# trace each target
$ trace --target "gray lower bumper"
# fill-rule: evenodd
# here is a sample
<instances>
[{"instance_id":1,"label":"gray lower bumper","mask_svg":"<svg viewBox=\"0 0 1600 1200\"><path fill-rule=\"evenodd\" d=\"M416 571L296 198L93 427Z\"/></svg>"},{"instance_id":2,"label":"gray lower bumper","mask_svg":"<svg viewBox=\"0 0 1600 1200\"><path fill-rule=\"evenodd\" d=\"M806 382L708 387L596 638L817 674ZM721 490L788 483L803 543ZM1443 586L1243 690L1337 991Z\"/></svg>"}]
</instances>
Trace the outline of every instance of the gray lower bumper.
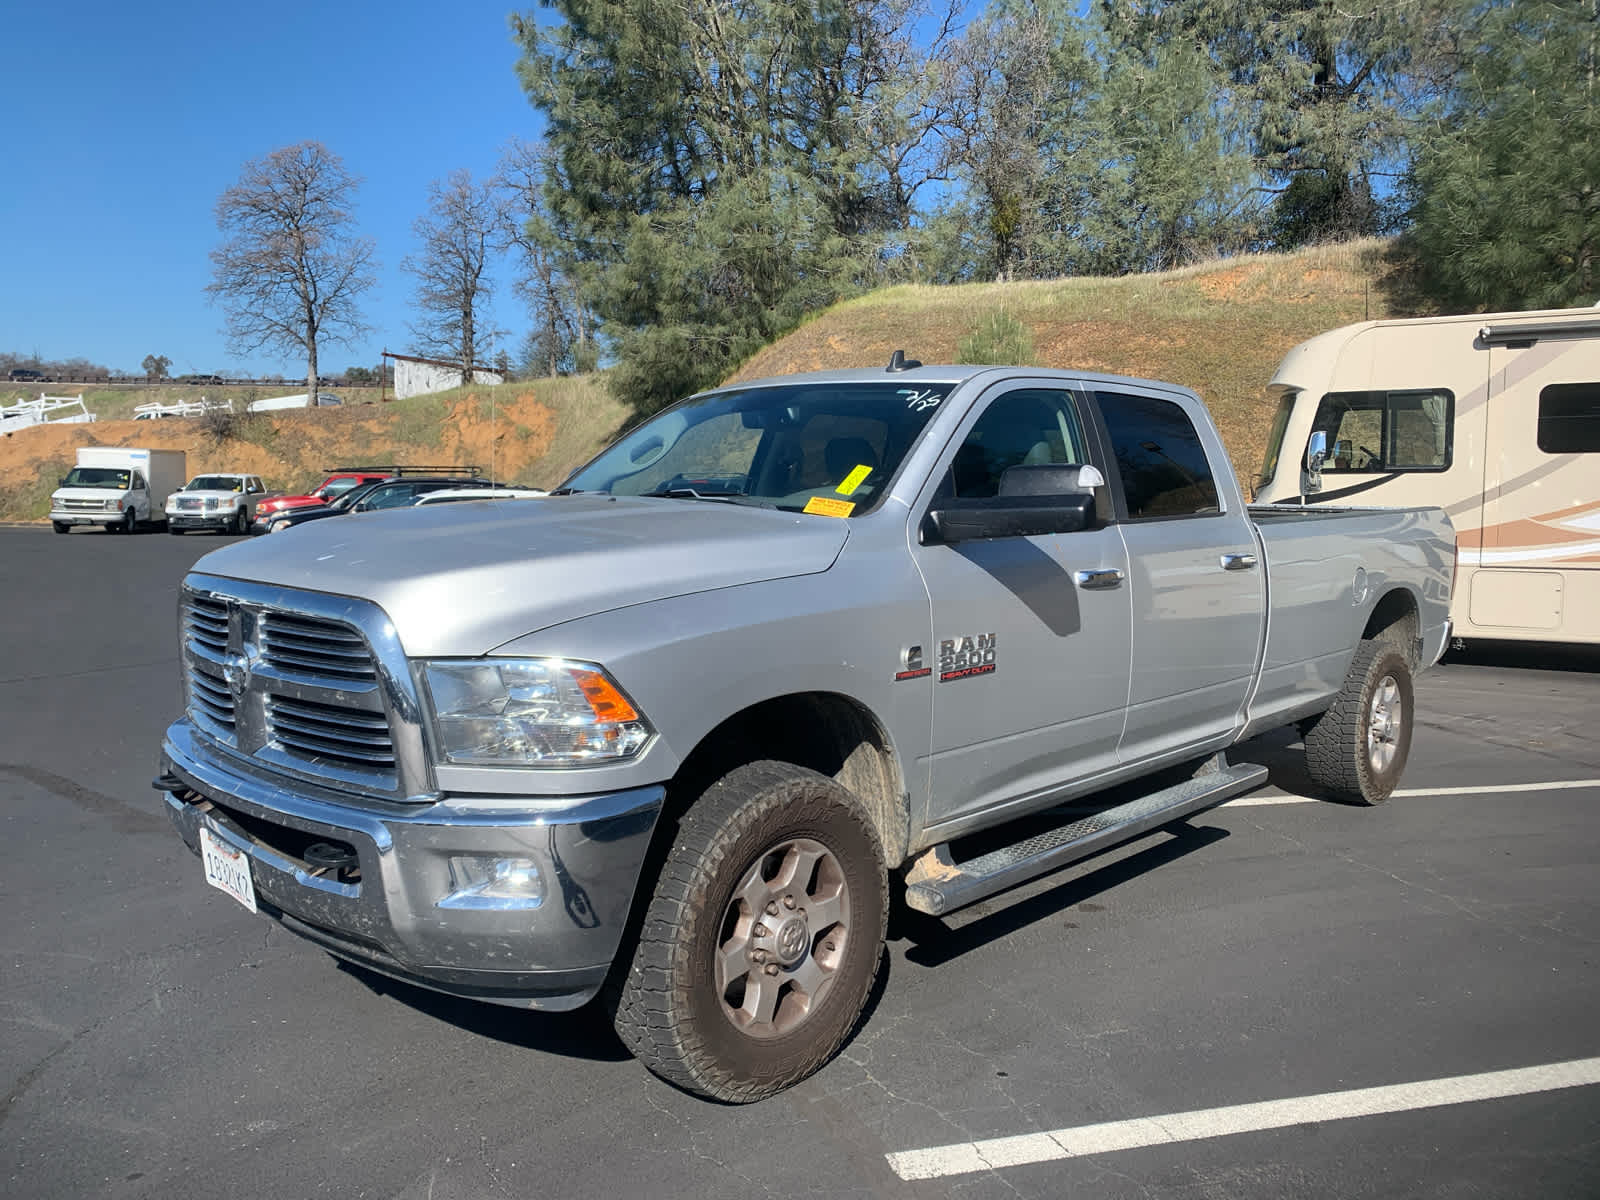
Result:
<instances>
[{"instance_id":1,"label":"gray lower bumper","mask_svg":"<svg viewBox=\"0 0 1600 1200\"><path fill-rule=\"evenodd\" d=\"M245 774L199 743L186 720L169 727L161 754L168 812L187 845L198 853L202 825L248 856L259 910L334 954L391 976L451 994L533 1008L577 1008L598 992L617 950L665 789L657 786L591 797L518 802L502 797L453 797L413 809L354 807ZM531 859L545 883L542 901L508 910L438 905L452 890L450 860L467 854ZM337 871L315 866L304 857L317 841L353 851L357 866Z\"/></svg>"}]
</instances>

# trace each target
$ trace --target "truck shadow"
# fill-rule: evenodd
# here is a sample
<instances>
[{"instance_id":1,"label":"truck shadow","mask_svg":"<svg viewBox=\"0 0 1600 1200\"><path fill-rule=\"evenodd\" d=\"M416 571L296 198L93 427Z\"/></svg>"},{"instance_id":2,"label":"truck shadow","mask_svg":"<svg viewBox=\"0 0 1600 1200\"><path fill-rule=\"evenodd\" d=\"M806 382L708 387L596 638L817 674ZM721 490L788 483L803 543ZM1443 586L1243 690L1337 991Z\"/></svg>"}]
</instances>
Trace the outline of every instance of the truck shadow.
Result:
<instances>
[{"instance_id":1,"label":"truck shadow","mask_svg":"<svg viewBox=\"0 0 1600 1200\"><path fill-rule=\"evenodd\" d=\"M1441 661L1444 666L1464 665L1581 673L1600 673L1600 646L1550 643L1471 641L1462 649L1450 649Z\"/></svg>"},{"instance_id":2,"label":"truck shadow","mask_svg":"<svg viewBox=\"0 0 1600 1200\"><path fill-rule=\"evenodd\" d=\"M588 1061L619 1062L631 1057L615 1033L604 1005L594 1001L573 1012L540 1012L450 996L393 979L354 964L334 959L339 968L377 995L394 1000L418 1012L478 1036L520 1048Z\"/></svg>"},{"instance_id":3,"label":"truck shadow","mask_svg":"<svg viewBox=\"0 0 1600 1200\"><path fill-rule=\"evenodd\" d=\"M1229 837L1227 830L1181 822L1165 829L1168 838L1042 891L1009 903L1005 892L963 911L980 915L956 928L943 917L933 917L907 908L897 896L890 914L889 940L910 942L905 955L907 961L922 967L939 967L993 941L1089 900L1139 876ZM1062 870L1079 869L1081 863Z\"/></svg>"}]
</instances>

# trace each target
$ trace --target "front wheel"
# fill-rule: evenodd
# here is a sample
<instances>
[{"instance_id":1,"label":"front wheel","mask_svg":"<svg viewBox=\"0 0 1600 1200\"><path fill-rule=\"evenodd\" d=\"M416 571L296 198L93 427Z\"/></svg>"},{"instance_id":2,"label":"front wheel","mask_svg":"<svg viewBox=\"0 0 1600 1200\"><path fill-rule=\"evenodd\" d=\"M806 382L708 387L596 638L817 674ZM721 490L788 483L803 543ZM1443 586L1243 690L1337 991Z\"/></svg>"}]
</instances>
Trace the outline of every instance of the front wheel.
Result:
<instances>
[{"instance_id":1,"label":"front wheel","mask_svg":"<svg viewBox=\"0 0 1600 1200\"><path fill-rule=\"evenodd\" d=\"M237 509L231 524L231 532L237 536L244 536L249 533L250 519L249 513L243 508Z\"/></svg>"},{"instance_id":2,"label":"front wheel","mask_svg":"<svg viewBox=\"0 0 1600 1200\"><path fill-rule=\"evenodd\" d=\"M1390 643L1366 640L1359 644L1342 689L1334 703L1305 734L1306 765L1313 782L1334 800L1374 806L1388 799L1402 775L1409 753L1414 715L1412 673L1405 656Z\"/></svg>"},{"instance_id":3,"label":"front wheel","mask_svg":"<svg viewBox=\"0 0 1600 1200\"><path fill-rule=\"evenodd\" d=\"M854 796L830 778L790 764L767 761L739 767L707 790L685 814L664 865L625 975L610 997L617 1034L648 1069L674 1085L724 1102L747 1103L775 1094L814 1073L838 1051L862 1012L881 959L888 904L886 868L874 830Z\"/></svg>"},{"instance_id":4,"label":"front wheel","mask_svg":"<svg viewBox=\"0 0 1600 1200\"><path fill-rule=\"evenodd\" d=\"M64 535L70 533L70 526L67 522L51 521L52 527L55 533L59 535Z\"/></svg>"}]
</instances>

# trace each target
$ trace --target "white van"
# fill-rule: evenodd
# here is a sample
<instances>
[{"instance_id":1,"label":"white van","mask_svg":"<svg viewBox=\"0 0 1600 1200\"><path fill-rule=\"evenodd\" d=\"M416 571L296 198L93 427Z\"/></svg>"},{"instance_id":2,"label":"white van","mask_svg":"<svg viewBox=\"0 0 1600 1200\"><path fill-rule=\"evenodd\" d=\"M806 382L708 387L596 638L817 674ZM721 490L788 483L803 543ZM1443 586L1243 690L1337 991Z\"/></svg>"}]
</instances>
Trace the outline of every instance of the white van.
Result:
<instances>
[{"instance_id":1,"label":"white van","mask_svg":"<svg viewBox=\"0 0 1600 1200\"><path fill-rule=\"evenodd\" d=\"M1600 644L1600 311L1582 309L1376 321L1347 326L1306 341L1286 355L1268 388L1279 399L1255 493L1256 502L1388 506L1436 505L1445 509L1458 532L1459 567L1450 611L1455 637Z\"/></svg>"},{"instance_id":2,"label":"white van","mask_svg":"<svg viewBox=\"0 0 1600 1200\"><path fill-rule=\"evenodd\" d=\"M60 482L61 486L52 494L50 517L55 533L67 534L74 525L101 526L109 532L135 532L141 524L164 521L167 497L182 489L186 476L186 456L184 451L109 447L82 447L76 451L76 465Z\"/></svg>"},{"instance_id":3,"label":"white van","mask_svg":"<svg viewBox=\"0 0 1600 1200\"><path fill-rule=\"evenodd\" d=\"M247 411L251 413L292 409L301 409L312 407L308 393L297 394L251 401L247 406ZM335 394L318 392L315 398L315 407L342 406L342 399Z\"/></svg>"}]
</instances>

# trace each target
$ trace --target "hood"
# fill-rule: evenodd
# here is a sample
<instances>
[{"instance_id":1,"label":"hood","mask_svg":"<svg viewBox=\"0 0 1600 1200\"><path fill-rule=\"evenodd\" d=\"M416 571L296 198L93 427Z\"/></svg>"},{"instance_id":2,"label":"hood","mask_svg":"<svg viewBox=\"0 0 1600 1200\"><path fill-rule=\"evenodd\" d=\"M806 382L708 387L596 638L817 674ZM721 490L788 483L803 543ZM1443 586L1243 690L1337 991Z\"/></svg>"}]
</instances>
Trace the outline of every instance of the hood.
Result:
<instances>
[{"instance_id":1,"label":"hood","mask_svg":"<svg viewBox=\"0 0 1600 1200\"><path fill-rule=\"evenodd\" d=\"M204 490L182 490L171 492L168 498L174 500L180 497L217 500L243 497L245 493L232 490L208 489Z\"/></svg>"},{"instance_id":2,"label":"hood","mask_svg":"<svg viewBox=\"0 0 1600 1200\"><path fill-rule=\"evenodd\" d=\"M126 497L132 489L127 488L84 487L69 486L56 488L51 495L52 499L118 499Z\"/></svg>"},{"instance_id":3,"label":"hood","mask_svg":"<svg viewBox=\"0 0 1600 1200\"><path fill-rule=\"evenodd\" d=\"M478 655L527 634L570 620L618 608L730 586L826 571L849 536L847 521L708 501L578 495L545 499L469 502L355 514L228 546L201 559L194 570L218 576L369 599L385 610L411 656Z\"/></svg>"}]
</instances>

